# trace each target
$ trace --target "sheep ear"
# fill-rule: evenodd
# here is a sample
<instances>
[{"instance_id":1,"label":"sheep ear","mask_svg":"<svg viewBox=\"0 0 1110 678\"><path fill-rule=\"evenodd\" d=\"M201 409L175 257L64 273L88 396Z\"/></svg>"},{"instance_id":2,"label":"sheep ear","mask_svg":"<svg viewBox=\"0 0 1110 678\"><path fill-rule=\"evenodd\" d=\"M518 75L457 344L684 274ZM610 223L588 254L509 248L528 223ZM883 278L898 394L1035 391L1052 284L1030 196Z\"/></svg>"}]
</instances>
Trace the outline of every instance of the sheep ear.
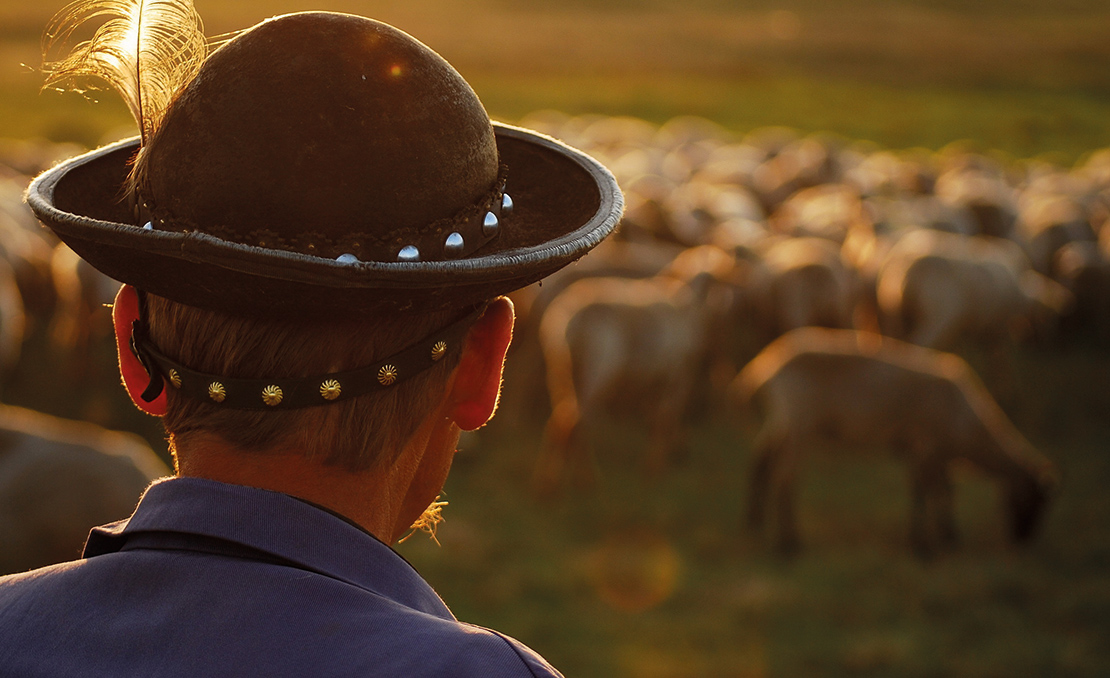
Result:
<instances>
[{"instance_id":1,"label":"sheep ear","mask_svg":"<svg viewBox=\"0 0 1110 678\"><path fill-rule=\"evenodd\" d=\"M132 351L130 345L133 323L141 319L139 295L136 289L129 285L124 285L117 294L113 306L112 316L117 347L118 363L123 383L133 403L142 411L154 416L163 416L166 412L166 394L164 390L149 403L141 396L149 386L151 378L142 363Z\"/></svg>"}]
</instances>

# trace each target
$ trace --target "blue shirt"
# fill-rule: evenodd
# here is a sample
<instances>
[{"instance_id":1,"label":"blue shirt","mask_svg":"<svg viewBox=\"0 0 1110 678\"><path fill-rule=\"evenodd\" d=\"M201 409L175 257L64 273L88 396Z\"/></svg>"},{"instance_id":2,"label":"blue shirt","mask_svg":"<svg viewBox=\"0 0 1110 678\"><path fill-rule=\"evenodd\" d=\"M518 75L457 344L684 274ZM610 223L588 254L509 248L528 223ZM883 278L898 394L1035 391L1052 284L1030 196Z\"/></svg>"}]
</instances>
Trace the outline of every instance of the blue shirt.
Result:
<instances>
[{"instance_id":1,"label":"blue shirt","mask_svg":"<svg viewBox=\"0 0 1110 678\"><path fill-rule=\"evenodd\" d=\"M191 478L173 478L156 482L146 492L130 519L92 530L82 559L0 579L0 677L236 676L446 676L496 678L561 675L536 654L513 639L490 630L458 622L430 586L391 548L342 518L291 497L275 492Z\"/></svg>"}]
</instances>

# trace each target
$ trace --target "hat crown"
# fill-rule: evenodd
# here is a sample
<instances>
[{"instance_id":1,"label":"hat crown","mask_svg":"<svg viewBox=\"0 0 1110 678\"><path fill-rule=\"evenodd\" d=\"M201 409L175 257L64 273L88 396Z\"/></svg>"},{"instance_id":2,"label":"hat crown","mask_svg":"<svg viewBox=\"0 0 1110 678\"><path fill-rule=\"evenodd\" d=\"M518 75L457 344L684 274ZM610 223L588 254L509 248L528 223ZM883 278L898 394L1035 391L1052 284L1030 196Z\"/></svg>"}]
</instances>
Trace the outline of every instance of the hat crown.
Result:
<instances>
[{"instance_id":1,"label":"hat crown","mask_svg":"<svg viewBox=\"0 0 1110 678\"><path fill-rule=\"evenodd\" d=\"M438 55L403 32L372 20L342 14L308 13L278 17L246 31L214 52L166 111L160 126L136 155L139 138L125 140L68 160L38 176L28 188L27 201L34 213L79 255L108 276L179 303L243 316L314 320L466 308L537 281L585 254L614 230L624 205L614 177L594 159L541 134L491 121L469 85ZM137 184L147 215L124 199Z\"/></svg>"},{"instance_id":2,"label":"hat crown","mask_svg":"<svg viewBox=\"0 0 1110 678\"><path fill-rule=\"evenodd\" d=\"M353 15L315 12L286 15L261 23L216 50L170 108L140 161L141 193L162 229L197 230L242 243L334 257L338 252L396 250L415 232L488 200L498 180L498 152L489 117L471 87L443 58L411 36L386 24Z\"/></svg>"}]
</instances>

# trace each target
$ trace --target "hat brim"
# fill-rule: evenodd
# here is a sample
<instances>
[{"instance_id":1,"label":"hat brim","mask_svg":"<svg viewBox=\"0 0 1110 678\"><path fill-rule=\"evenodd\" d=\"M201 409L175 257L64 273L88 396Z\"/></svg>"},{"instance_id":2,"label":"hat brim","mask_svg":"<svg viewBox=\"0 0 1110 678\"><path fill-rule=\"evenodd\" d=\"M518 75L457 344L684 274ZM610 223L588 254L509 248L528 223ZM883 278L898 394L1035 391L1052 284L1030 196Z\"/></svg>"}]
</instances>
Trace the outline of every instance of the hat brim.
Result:
<instances>
[{"instance_id":1,"label":"hat brim","mask_svg":"<svg viewBox=\"0 0 1110 678\"><path fill-rule=\"evenodd\" d=\"M235 314L309 318L344 318L373 315L383 312L429 311L470 305L532 284L584 255L614 230L623 212L623 197L612 174L596 160L560 142L530 130L493 123L501 162L509 168L506 189L515 204L497 239L472 256L460 260L421 262L343 262L289 251L246 245L198 232L147 230L132 224L122 191L139 140L127 139L66 161L38 176L28 187L27 201L35 215L79 255L107 276L183 304Z\"/></svg>"}]
</instances>

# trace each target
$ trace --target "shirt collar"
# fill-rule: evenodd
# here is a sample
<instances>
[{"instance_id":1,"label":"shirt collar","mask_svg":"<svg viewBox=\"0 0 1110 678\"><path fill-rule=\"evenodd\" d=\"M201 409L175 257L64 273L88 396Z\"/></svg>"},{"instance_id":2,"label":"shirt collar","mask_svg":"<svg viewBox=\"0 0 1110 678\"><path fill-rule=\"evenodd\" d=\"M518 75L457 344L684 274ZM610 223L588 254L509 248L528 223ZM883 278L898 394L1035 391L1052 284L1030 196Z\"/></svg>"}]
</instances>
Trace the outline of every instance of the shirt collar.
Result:
<instances>
[{"instance_id":1,"label":"shirt collar","mask_svg":"<svg viewBox=\"0 0 1110 678\"><path fill-rule=\"evenodd\" d=\"M83 554L86 558L123 549L129 536L143 534L145 544L150 544L150 536L160 533L176 536L179 543L181 535L194 535L221 540L248 547L308 570L320 573L373 592L405 605L440 617L453 618L440 598L404 558L366 531L331 512L278 492L196 478L167 478L155 482L145 492L130 519L93 529Z\"/></svg>"}]
</instances>

